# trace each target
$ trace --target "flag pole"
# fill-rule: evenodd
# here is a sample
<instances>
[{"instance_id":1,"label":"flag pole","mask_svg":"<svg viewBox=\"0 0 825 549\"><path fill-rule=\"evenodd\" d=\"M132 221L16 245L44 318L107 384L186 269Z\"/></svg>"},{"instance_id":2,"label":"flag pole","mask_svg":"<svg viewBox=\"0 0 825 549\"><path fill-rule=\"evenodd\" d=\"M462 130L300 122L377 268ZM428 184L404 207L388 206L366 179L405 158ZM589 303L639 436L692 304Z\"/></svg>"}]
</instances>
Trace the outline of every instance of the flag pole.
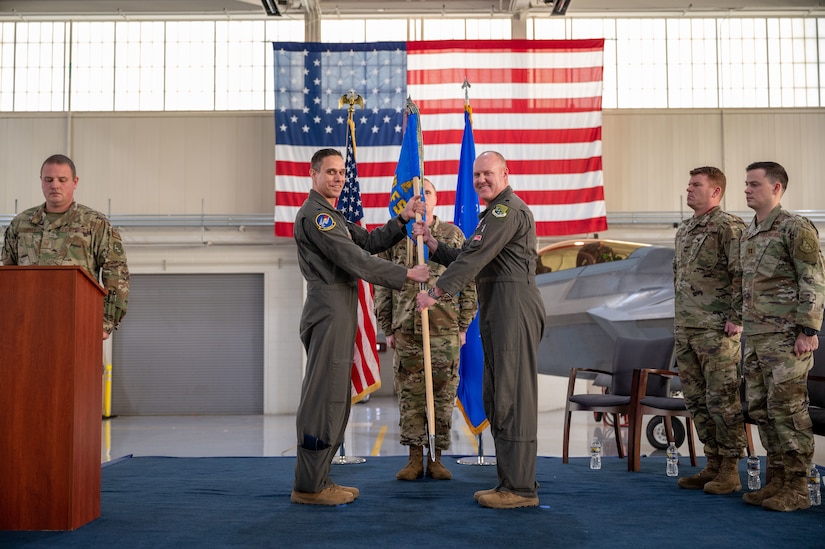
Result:
<instances>
[{"instance_id":1,"label":"flag pole","mask_svg":"<svg viewBox=\"0 0 825 549\"><path fill-rule=\"evenodd\" d=\"M425 388L429 449L431 460L435 462L435 418L430 339L428 309L421 310L422 341L424 360ZM418 159L419 165L418 174L412 178L414 191L414 195L420 196L421 190L421 179L423 175L423 162L421 158L421 151L422 145L419 137L417 145L419 152ZM424 248L423 235L418 235L417 241L418 265L427 265ZM418 108L409 96L406 105L407 114L418 113ZM421 283L419 289L423 292L427 291L426 283ZM416 213L415 219L419 223L422 219L421 213ZM420 129L420 122L418 128Z\"/></svg>"},{"instance_id":2,"label":"flag pole","mask_svg":"<svg viewBox=\"0 0 825 549\"><path fill-rule=\"evenodd\" d=\"M352 120L356 104L360 105L363 110L364 102L362 96L355 94L354 90L350 90L349 94L345 94L340 97L338 106L340 108L347 104L348 108L348 131L353 131L353 126ZM339 455L333 458L332 464L346 465L349 464L360 464L366 462L365 458L357 456L347 456L345 450L344 437L339 448ZM353 137L353 145L354 143L354 134Z\"/></svg>"},{"instance_id":3,"label":"flag pole","mask_svg":"<svg viewBox=\"0 0 825 549\"><path fill-rule=\"evenodd\" d=\"M462 140L461 156L459 168L456 203L457 210L454 219L456 225L460 227L467 237L469 236L467 219L463 212L458 211L459 202L464 207L469 207L466 203L466 193L462 193L462 185L471 185L472 173L469 167L475 157L472 135L472 121L469 94L470 84L466 77L461 87L464 91L465 129L465 134ZM458 458L457 463L463 465L474 465L479 466L496 465L496 457L485 457L484 452L482 433L487 423L486 419L478 425L472 420L469 412L465 411L465 418L472 429L477 435L477 456ZM472 330L474 325L477 334L477 317L471 324L469 329ZM462 348L462 361L471 357L469 353L465 356ZM462 364L460 368L462 383L466 381L461 369L465 366ZM476 195L476 207L473 213L477 215L477 206L478 200ZM468 336L466 345L472 345ZM468 126L470 131L469 140L467 134ZM466 176L463 180L462 174Z\"/></svg>"},{"instance_id":4,"label":"flag pole","mask_svg":"<svg viewBox=\"0 0 825 549\"><path fill-rule=\"evenodd\" d=\"M428 310L424 308L421 312L422 338L424 361L425 387L428 427L429 453L432 461L435 461L436 452L435 445L435 419L433 385ZM423 235L417 236L418 262L419 265L425 265ZM413 182L415 195L420 195L420 181L418 177L414 177ZM420 283L420 291L427 291L426 283ZM420 213L416 213L416 222L421 221L422 217Z\"/></svg>"}]
</instances>

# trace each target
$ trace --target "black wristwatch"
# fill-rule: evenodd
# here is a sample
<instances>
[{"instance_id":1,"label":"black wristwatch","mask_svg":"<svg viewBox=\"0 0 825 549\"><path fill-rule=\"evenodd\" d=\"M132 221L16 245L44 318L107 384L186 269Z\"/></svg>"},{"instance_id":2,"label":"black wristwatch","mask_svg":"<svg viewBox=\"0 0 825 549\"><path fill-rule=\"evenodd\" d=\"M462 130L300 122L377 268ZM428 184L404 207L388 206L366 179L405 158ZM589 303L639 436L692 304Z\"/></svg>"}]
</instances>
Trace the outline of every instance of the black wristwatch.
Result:
<instances>
[{"instance_id":1,"label":"black wristwatch","mask_svg":"<svg viewBox=\"0 0 825 549\"><path fill-rule=\"evenodd\" d=\"M801 332L805 335L809 337L814 336L818 334L818 330L805 326L801 326Z\"/></svg>"}]
</instances>

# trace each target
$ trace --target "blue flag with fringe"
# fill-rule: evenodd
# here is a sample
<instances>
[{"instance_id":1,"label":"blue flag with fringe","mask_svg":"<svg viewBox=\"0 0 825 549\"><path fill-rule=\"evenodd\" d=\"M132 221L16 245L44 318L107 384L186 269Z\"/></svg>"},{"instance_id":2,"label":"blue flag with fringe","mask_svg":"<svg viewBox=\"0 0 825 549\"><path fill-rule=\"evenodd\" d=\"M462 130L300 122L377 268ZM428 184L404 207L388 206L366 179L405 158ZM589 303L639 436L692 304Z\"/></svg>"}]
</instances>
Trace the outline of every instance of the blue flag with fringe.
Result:
<instances>
[{"instance_id":1,"label":"blue flag with fringe","mask_svg":"<svg viewBox=\"0 0 825 549\"><path fill-rule=\"evenodd\" d=\"M466 343L460 348L459 383L457 391L458 405L464 416L467 423L474 435L478 435L489 425L483 405L482 386L484 357L481 341L477 314L470 325L466 334ZM465 125L461 148L456 191L454 222L468 238L474 232L478 222L478 215L480 210L478 196L473 186L473 165L475 158L475 148L472 127L472 110L468 103L465 107Z\"/></svg>"}]
</instances>

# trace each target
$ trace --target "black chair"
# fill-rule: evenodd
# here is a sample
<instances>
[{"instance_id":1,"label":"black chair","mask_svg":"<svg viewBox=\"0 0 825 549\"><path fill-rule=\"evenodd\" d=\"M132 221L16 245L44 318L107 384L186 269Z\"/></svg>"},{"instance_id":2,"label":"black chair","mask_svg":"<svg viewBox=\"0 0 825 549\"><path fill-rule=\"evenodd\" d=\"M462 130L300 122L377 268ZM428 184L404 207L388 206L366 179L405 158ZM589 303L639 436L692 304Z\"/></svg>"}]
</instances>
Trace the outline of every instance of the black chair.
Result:
<instances>
[{"instance_id":1,"label":"black chair","mask_svg":"<svg viewBox=\"0 0 825 549\"><path fill-rule=\"evenodd\" d=\"M596 412L612 415L618 454L621 459L625 456L620 429L619 415L630 415L633 370L642 367L661 367L669 363L672 358L675 339L671 336L659 339L643 339L617 338L612 363L612 372L584 367L571 368L569 379L565 411L563 443L563 463L568 463L571 418L572 412L581 411L592 413ZM604 394L575 394L575 384L580 373L601 374L611 379L609 392ZM651 382L648 387L649 394L665 396L666 382Z\"/></svg>"},{"instance_id":2,"label":"black chair","mask_svg":"<svg viewBox=\"0 0 825 549\"><path fill-rule=\"evenodd\" d=\"M807 385L809 394L809 411L813 424L813 431L815 435L825 436L825 336L819 335L819 347L814 353L814 363L812 369L809 373Z\"/></svg>"},{"instance_id":3,"label":"black chair","mask_svg":"<svg viewBox=\"0 0 825 549\"><path fill-rule=\"evenodd\" d=\"M628 436L629 446L628 457L628 471L635 472L640 471L641 436L643 419L645 415L663 416L668 442L674 442L672 422L672 417L686 417L686 433L691 463L692 467L697 465L696 454L692 429L692 419L684 398L669 396L670 390L668 380L678 377L679 372L669 369L669 362L666 369L638 369L634 371L633 380L631 406L630 432ZM667 387L665 394L650 395L648 388L656 377Z\"/></svg>"}]
</instances>

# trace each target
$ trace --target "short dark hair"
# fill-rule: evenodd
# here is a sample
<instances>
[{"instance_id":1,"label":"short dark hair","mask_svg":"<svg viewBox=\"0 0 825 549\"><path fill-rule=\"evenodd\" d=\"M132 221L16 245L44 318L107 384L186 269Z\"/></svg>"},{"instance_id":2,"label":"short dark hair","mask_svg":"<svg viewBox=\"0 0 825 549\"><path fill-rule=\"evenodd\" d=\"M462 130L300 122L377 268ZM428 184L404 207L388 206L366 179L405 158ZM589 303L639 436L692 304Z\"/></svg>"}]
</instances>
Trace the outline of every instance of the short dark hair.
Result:
<instances>
[{"instance_id":1,"label":"short dark hair","mask_svg":"<svg viewBox=\"0 0 825 549\"><path fill-rule=\"evenodd\" d=\"M73 179L77 177L75 164L68 156L61 154L53 154L45 160L41 166L41 176L44 167L49 164L68 165L72 173Z\"/></svg>"},{"instance_id":2,"label":"short dark hair","mask_svg":"<svg viewBox=\"0 0 825 549\"><path fill-rule=\"evenodd\" d=\"M689 172L691 176L700 175L705 175L710 180L719 186L723 197L726 189L726 175L718 168L710 166L704 166L693 169Z\"/></svg>"},{"instance_id":3,"label":"short dark hair","mask_svg":"<svg viewBox=\"0 0 825 549\"><path fill-rule=\"evenodd\" d=\"M783 166L773 161L762 161L760 162L754 162L747 166L746 171L761 169L763 169L767 178L773 182L780 182L784 191L787 189L788 179L787 173Z\"/></svg>"},{"instance_id":4,"label":"short dark hair","mask_svg":"<svg viewBox=\"0 0 825 549\"><path fill-rule=\"evenodd\" d=\"M311 160L311 169L317 172L320 171L321 165L326 157L333 156L337 156L343 158L342 154L338 150L330 148L324 148L326 149L321 149L315 152Z\"/></svg>"}]
</instances>

